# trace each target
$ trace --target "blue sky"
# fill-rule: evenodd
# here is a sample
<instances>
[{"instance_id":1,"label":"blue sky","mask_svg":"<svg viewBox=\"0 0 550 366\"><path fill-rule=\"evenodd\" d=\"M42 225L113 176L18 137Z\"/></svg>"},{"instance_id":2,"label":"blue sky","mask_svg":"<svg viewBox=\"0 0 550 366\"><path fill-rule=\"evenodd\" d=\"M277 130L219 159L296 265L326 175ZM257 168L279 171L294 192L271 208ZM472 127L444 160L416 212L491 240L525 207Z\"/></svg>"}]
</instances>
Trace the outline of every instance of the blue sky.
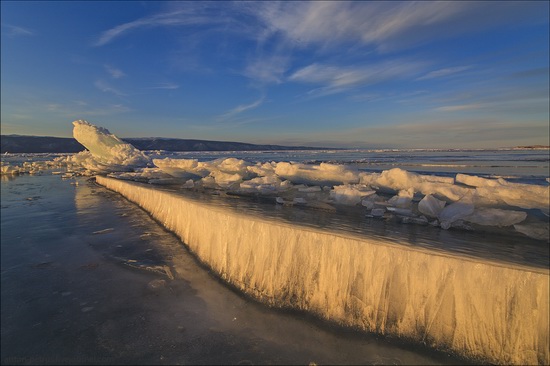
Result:
<instances>
[{"instance_id":1,"label":"blue sky","mask_svg":"<svg viewBox=\"0 0 550 366\"><path fill-rule=\"evenodd\" d=\"M549 143L549 1L537 1L352 2L209 2L1 1L1 133L70 137L74 119L85 119L122 137L172 137L264 143L341 147L486 148Z\"/></svg>"}]
</instances>

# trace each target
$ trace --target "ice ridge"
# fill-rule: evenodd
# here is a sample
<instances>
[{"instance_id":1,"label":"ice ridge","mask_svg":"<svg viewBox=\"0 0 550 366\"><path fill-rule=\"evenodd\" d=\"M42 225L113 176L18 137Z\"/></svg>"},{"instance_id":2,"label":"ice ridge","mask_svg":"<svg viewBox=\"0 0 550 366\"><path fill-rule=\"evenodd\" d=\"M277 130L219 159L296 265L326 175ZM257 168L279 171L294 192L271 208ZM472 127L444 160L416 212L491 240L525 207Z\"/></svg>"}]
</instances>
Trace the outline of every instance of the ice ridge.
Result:
<instances>
[{"instance_id":1,"label":"ice ridge","mask_svg":"<svg viewBox=\"0 0 550 366\"><path fill-rule=\"evenodd\" d=\"M305 310L330 321L372 332L412 339L439 348L452 350L467 357L502 364L548 364L550 360L549 335L549 271L502 265L480 260L444 255L425 250L394 245L375 238L346 235L274 221L196 202L176 194L152 188L142 184L97 176L98 183L121 194L141 207L179 236L200 259L222 278L246 293L270 305Z\"/></svg>"}]
</instances>

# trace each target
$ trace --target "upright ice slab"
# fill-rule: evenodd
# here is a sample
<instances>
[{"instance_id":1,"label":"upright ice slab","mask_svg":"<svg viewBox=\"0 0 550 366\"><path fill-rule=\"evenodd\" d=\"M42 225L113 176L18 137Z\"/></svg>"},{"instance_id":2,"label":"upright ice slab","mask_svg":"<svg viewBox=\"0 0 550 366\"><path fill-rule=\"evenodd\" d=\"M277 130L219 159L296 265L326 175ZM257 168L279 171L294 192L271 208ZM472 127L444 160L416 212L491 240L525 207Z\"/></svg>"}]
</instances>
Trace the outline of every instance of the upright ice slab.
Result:
<instances>
[{"instance_id":1,"label":"upright ice slab","mask_svg":"<svg viewBox=\"0 0 550 366\"><path fill-rule=\"evenodd\" d=\"M106 129L102 127L95 126L84 120L78 120L73 122L73 134L74 138L89 150L90 154L83 154L75 157L78 161L79 157L84 166L91 170L98 171L123 171L147 165L150 159L143 153L131 145L121 140Z\"/></svg>"},{"instance_id":2,"label":"upright ice slab","mask_svg":"<svg viewBox=\"0 0 550 366\"><path fill-rule=\"evenodd\" d=\"M98 176L96 181L138 204L180 237L199 258L225 280L250 295L268 304L305 310L333 322L374 332L413 339L441 348L448 348L466 356L504 364L550 364L549 337L549 271L495 263L391 244L377 239L303 227L234 212L228 209L200 203L169 192L156 190L145 185Z\"/></svg>"}]
</instances>

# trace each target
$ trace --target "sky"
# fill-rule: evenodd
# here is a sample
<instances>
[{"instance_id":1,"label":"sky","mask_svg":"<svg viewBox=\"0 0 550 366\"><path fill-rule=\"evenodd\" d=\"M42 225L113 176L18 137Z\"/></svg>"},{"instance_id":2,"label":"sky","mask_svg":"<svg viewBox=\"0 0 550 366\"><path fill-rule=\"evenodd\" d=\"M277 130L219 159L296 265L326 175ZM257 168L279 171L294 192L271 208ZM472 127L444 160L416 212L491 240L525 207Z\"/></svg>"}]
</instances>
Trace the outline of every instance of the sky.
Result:
<instances>
[{"instance_id":1,"label":"sky","mask_svg":"<svg viewBox=\"0 0 550 366\"><path fill-rule=\"evenodd\" d=\"M549 146L549 1L442 1L378 1L246 2L138 1L2 1L1 6L1 134L71 137L73 120L82 119L106 128L119 137L163 137L348 148L490 148L540 144Z\"/></svg>"}]
</instances>

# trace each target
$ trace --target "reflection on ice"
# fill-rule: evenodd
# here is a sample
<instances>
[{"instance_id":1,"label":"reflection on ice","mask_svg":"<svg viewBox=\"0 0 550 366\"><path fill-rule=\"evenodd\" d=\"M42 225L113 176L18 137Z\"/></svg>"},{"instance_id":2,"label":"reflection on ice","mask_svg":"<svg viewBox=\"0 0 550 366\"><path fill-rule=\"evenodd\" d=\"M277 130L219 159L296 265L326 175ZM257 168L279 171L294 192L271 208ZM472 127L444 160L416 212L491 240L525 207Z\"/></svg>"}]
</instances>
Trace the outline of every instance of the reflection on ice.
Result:
<instances>
[{"instance_id":1,"label":"reflection on ice","mask_svg":"<svg viewBox=\"0 0 550 366\"><path fill-rule=\"evenodd\" d=\"M545 223L541 222L536 223L527 224L519 225L514 225L514 228L519 232L529 237L540 240L548 241L550 236L549 231L549 227L548 222Z\"/></svg>"}]
</instances>

